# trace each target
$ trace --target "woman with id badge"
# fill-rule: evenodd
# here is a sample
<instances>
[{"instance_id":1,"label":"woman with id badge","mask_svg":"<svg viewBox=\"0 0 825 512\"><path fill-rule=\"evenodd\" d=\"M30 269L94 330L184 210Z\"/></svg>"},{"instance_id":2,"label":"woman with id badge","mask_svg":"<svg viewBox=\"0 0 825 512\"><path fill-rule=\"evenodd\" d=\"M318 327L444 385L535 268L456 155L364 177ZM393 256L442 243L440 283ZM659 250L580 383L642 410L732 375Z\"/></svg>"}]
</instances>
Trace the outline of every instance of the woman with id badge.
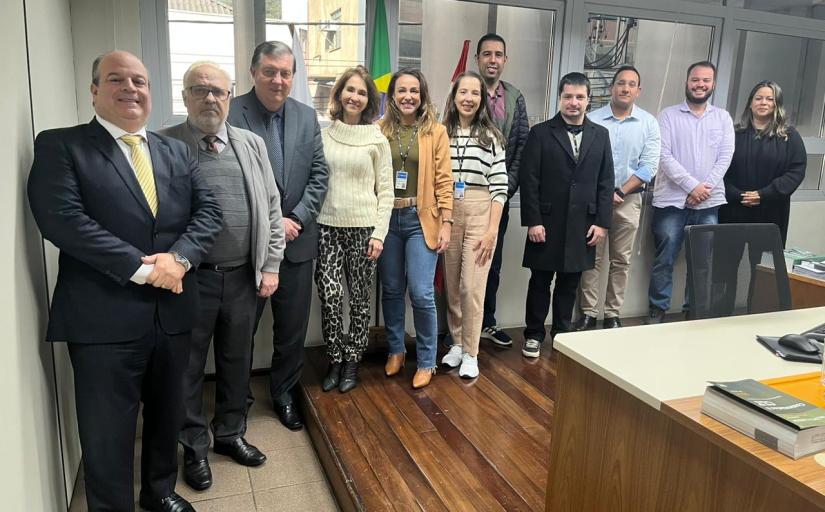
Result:
<instances>
[{"instance_id":1,"label":"woman with id badge","mask_svg":"<svg viewBox=\"0 0 825 512\"><path fill-rule=\"evenodd\" d=\"M319 233L319 253L316 266L315 281L321 305L322 330L329 360L328 372L322 383L322 390L328 391L336 387L343 393L356 387L359 364L368 341L370 294L376 262L382 252L393 202L390 149L386 139L372 121L380 108L378 91L366 68L359 66L345 70L331 90L329 116L333 123L322 131L325 157L329 168L329 185L325 201L318 217ZM345 337L343 315L344 275L348 286L350 312L349 335Z\"/></svg>"},{"instance_id":2,"label":"woman with id badge","mask_svg":"<svg viewBox=\"0 0 825 512\"><path fill-rule=\"evenodd\" d=\"M491 119L487 105L488 97L482 77L474 72L465 72L455 80L449 94L444 124L449 135L454 185L454 202L451 241L445 256L445 270L448 305L448 324L454 343L442 360L442 364L452 368L459 367L459 377L475 379L479 374L477 357L483 318L483 305L488 274L497 239L499 223L507 198L508 180L505 164L504 138Z\"/></svg>"},{"instance_id":3,"label":"woman with id badge","mask_svg":"<svg viewBox=\"0 0 825 512\"><path fill-rule=\"evenodd\" d=\"M418 69L404 68L394 74L389 82L387 108L381 123L381 130L389 142L392 156L394 200L389 229L384 244L384 251L378 265L382 286L382 304L389 348L389 354L385 369L386 376L398 375L405 362L405 290L409 291L414 317L416 340L417 369L412 384L415 389L428 385L436 368L437 332L434 281L437 255L445 251L450 241L453 200L449 142L445 128L437 120L424 77Z\"/></svg>"}]
</instances>

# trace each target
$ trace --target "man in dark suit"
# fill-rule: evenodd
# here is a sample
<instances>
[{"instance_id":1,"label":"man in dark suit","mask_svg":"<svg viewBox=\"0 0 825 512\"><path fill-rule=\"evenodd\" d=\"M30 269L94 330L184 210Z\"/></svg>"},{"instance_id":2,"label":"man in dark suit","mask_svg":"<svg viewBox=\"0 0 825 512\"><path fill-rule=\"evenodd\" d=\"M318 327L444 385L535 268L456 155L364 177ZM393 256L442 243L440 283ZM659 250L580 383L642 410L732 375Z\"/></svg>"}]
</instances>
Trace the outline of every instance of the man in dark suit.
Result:
<instances>
[{"instance_id":1,"label":"man in dark suit","mask_svg":"<svg viewBox=\"0 0 825 512\"><path fill-rule=\"evenodd\" d=\"M593 268L595 263L595 247L606 235L611 220L614 178L612 156L608 130L585 118L590 92L590 82L583 73L569 73L562 78L559 85L559 112L555 117L532 128L522 154L520 172L522 225L529 227L522 265L531 269L526 302L525 342L522 352L525 357L538 357L545 334L544 324L551 302L550 286L556 277L552 300L553 305L551 340L557 333L571 331L571 321L576 292L582 271Z\"/></svg>"},{"instance_id":2,"label":"man in dark suit","mask_svg":"<svg viewBox=\"0 0 825 512\"><path fill-rule=\"evenodd\" d=\"M146 510L181 512L194 510L188 502L174 493L177 471L177 436L182 420L182 378L187 361L198 293L197 282L190 269L199 264L221 228L221 212L185 144L145 131L151 107L147 71L139 59L127 52L114 51L94 61L91 90L96 116L89 124L40 132L35 142L35 156L28 184L29 202L43 236L60 249L58 278L51 305L47 341L67 341L74 372L78 425L84 457L86 495L90 511L134 511L133 464L137 413L143 401L140 505Z\"/></svg>"},{"instance_id":3,"label":"man in dark suit","mask_svg":"<svg viewBox=\"0 0 825 512\"><path fill-rule=\"evenodd\" d=\"M284 260L281 264L279 289L270 297L273 319L273 353L270 372L270 392L275 410L282 423L291 430L300 430L303 425L294 402L296 386L300 379L303 363L303 351L311 304L313 260L317 255L318 231L316 220L327 192L328 170L324 156L320 128L314 109L289 98L295 67L295 60L290 48L279 42L263 42L254 50L250 70L255 86L250 92L232 100L228 121L230 125L249 130L264 139L281 197L283 220L287 243ZM261 299L258 308L258 320L263 311L266 299Z\"/></svg>"}]
</instances>

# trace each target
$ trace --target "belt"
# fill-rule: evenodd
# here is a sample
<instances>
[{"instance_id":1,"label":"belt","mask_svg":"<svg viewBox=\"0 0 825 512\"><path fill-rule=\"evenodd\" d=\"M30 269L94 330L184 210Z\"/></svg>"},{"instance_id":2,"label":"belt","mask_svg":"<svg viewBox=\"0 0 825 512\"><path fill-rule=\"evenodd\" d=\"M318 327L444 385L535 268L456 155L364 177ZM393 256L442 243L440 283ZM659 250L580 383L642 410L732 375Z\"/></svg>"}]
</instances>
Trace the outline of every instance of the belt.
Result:
<instances>
[{"instance_id":1,"label":"belt","mask_svg":"<svg viewBox=\"0 0 825 512\"><path fill-rule=\"evenodd\" d=\"M416 197L410 197L408 198L395 198L393 206L394 209L406 208L416 206Z\"/></svg>"},{"instance_id":2,"label":"belt","mask_svg":"<svg viewBox=\"0 0 825 512\"><path fill-rule=\"evenodd\" d=\"M208 270L216 272L228 272L236 270L244 267L248 265L248 263L243 263L245 264L231 266L210 264L208 263L201 263L198 268L202 270Z\"/></svg>"}]
</instances>

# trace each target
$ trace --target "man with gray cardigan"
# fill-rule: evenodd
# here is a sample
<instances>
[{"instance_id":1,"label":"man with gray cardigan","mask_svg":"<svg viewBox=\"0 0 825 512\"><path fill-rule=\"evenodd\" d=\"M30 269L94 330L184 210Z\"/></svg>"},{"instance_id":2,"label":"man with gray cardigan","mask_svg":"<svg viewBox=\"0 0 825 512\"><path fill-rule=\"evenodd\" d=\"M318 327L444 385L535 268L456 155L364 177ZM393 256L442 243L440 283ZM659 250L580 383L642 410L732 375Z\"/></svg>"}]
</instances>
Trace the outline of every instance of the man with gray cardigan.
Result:
<instances>
[{"instance_id":1,"label":"man with gray cardigan","mask_svg":"<svg viewBox=\"0 0 825 512\"><path fill-rule=\"evenodd\" d=\"M184 449L184 480L192 489L203 490L211 486L212 477L207 458L210 441L202 401L203 378L210 342L214 338L216 376L215 413L211 423L215 453L227 455L244 466L258 466L266 460L265 455L244 440L252 350L252 336L255 328L257 299L271 296L279 286L279 270L286 244L280 204L280 195L270 164L265 143L259 136L225 123L229 111L231 79L217 63L202 61L192 64L184 76L183 100L188 112L187 120L182 124L162 130L162 134L185 142L197 158L202 175L214 194L223 212L223 229L196 272L200 290L198 314L192 333L192 346L184 381L185 422L178 438Z\"/></svg>"}]
</instances>

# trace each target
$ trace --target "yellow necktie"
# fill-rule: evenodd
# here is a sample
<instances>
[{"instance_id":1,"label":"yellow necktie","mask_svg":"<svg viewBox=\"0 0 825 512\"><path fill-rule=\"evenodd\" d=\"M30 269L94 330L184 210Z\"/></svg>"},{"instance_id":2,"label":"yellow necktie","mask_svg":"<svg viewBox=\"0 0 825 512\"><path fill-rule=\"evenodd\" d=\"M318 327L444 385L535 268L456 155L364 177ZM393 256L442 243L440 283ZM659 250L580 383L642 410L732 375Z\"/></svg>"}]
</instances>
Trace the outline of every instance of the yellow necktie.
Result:
<instances>
[{"instance_id":1,"label":"yellow necktie","mask_svg":"<svg viewBox=\"0 0 825 512\"><path fill-rule=\"evenodd\" d=\"M148 203L153 216L157 216L157 211L158 203L151 161L147 157L141 147L142 137L138 135L124 135L120 137L129 147L130 145L132 161L137 179Z\"/></svg>"}]
</instances>

